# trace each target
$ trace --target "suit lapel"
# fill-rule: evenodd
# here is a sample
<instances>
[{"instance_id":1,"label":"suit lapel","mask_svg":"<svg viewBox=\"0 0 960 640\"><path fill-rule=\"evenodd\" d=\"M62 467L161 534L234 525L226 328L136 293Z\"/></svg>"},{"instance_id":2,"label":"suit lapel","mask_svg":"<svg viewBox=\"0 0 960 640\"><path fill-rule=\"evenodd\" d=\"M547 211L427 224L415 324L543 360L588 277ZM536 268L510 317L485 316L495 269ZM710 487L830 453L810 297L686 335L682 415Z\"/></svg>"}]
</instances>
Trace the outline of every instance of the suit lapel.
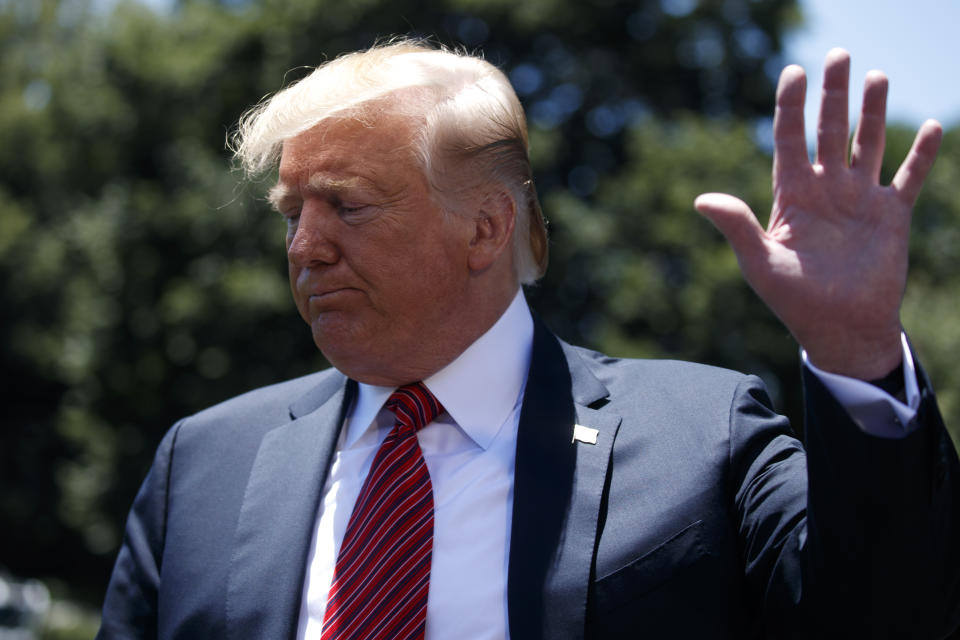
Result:
<instances>
[{"instance_id":1,"label":"suit lapel","mask_svg":"<svg viewBox=\"0 0 960 640\"><path fill-rule=\"evenodd\" d=\"M573 350L563 346L540 322L536 320L531 365L525 393L518 434L508 585L508 607L511 638L547 638L554 640L582 638L584 634L588 588L592 578L594 549L607 468L620 418L589 407L599 405L609 393ZM598 431L595 445L573 439L575 423Z\"/></svg>"},{"instance_id":2,"label":"suit lapel","mask_svg":"<svg viewBox=\"0 0 960 640\"><path fill-rule=\"evenodd\" d=\"M227 612L228 637L293 638L296 631L302 588L319 500L345 413L356 386L337 375L290 406L292 421L267 433L261 443L250 474L233 542L234 546L228 583Z\"/></svg>"}]
</instances>

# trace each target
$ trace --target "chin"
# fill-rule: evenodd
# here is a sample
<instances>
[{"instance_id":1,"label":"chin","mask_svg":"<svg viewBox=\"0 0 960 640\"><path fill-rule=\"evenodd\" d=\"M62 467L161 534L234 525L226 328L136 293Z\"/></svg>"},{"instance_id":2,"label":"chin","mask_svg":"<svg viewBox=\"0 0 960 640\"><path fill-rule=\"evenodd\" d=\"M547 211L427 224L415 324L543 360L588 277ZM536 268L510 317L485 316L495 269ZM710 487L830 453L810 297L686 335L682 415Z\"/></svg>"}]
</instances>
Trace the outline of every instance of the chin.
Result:
<instances>
[{"instance_id":1,"label":"chin","mask_svg":"<svg viewBox=\"0 0 960 640\"><path fill-rule=\"evenodd\" d=\"M345 336L336 332L327 331L319 332L315 329L313 333L314 342L327 361L342 373L352 379L362 383L387 386L384 382L377 381L382 377L373 372L384 372L384 366L374 354L370 353L371 341L361 339L356 336Z\"/></svg>"},{"instance_id":2,"label":"chin","mask_svg":"<svg viewBox=\"0 0 960 640\"><path fill-rule=\"evenodd\" d=\"M358 382L371 385L388 387L395 386L400 386L417 380L419 378L408 379L398 372L388 371L381 363L372 363L363 358L358 358L354 355L350 357L339 357L335 354L323 353L331 365L349 378Z\"/></svg>"}]
</instances>

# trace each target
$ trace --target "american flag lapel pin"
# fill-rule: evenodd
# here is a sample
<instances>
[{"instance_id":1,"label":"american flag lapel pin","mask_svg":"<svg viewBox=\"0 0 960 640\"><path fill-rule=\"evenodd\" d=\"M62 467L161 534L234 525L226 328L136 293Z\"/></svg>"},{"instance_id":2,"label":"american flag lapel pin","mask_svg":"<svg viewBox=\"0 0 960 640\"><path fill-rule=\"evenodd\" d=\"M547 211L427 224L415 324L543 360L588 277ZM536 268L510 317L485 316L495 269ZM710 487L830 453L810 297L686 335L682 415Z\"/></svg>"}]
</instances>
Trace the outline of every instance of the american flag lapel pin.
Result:
<instances>
[{"instance_id":1,"label":"american flag lapel pin","mask_svg":"<svg viewBox=\"0 0 960 640\"><path fill-rule=\"evenodd\" d=\"M574 424L572 443L578 441L588 444L595 445L597 441L599 430L597 429L578 424Z\"/></svg>"}]
</instances>

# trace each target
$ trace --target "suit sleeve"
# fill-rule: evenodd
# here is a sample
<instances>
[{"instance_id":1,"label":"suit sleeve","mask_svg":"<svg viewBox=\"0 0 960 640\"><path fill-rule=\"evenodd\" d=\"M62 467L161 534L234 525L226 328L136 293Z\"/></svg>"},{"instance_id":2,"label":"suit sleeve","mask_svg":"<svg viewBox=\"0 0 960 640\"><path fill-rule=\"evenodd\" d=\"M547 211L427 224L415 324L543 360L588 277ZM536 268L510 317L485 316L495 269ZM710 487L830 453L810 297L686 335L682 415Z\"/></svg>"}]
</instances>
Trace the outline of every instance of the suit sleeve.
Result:
<instances>
[{"instance_id":1,"label":"suit sleeve","mask_svg":"<svg viewBox=\"0 0 960 640\"><path fill-rule=\"evenodd\" d=\"M170 466L180 422L164 438L159 446L151 468L136 497L127 521L124 538L108 587L103 608L101 627L97 635L98 640L141 638L156 638L157 631L158 592L164 543Z\"/></svg>"},{"instance_id":2,"label":"suit sleeve","mask_svg":"<svg viewBox=\"0 0 960 640\"><path fill-rule=\"evenodd\" d=\"M929 380L918 367L921 399L911 434L897 441L863 434L817 378L805 371L806 423L805 434L810 468L808 522L813 572L819 583L820 609L836 615L847 612L842 619L849 629L875 637L941 637L960 625L960 464L953 444L943 424Z\"/></svg>"},{"instance_id":3,"label":"suit sleeve","mask_svg":"<svg viewBox=\"0 0 960 640\"><path fill-rule=\"evenodd\" d=\"M758 609L753 615L764 637L831 637L940 638L960 624L960 471L955 450L940 417L930 385L921 377L921 401L915 429L905 439L891 440L868 435L858 428L815 375L805 371L806 455L770 409L764 390L748 381L740 386L731 408L731 467L736 489L735 500L747 586Z\"/></svg>"}]
</instances>

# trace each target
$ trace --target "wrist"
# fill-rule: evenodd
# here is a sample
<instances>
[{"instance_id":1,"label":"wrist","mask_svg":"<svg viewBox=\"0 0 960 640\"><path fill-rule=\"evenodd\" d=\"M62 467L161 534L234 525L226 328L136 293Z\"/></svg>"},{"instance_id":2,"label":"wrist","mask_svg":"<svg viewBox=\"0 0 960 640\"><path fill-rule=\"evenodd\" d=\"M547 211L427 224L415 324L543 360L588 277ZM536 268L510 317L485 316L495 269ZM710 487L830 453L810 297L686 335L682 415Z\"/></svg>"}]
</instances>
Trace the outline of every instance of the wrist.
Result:
<instances>
[{"instance_id":1,"label":"wrist","mask_svg":"<svg viewBox=\"0 0 960 640\"><path fill-rule=\"evenodd\" d=\"M902 387L902 367L903 353L900 335L902 330L898 328L895 334L879 339L868 339L862 335L858 335L854 338L834 341L829 344L819 345L815 348L804 346L810 362L823 371L869 382L884 380L889 376L893 376L896 370L901 370L900 383Z\"/></svg>"}]
</instances>

